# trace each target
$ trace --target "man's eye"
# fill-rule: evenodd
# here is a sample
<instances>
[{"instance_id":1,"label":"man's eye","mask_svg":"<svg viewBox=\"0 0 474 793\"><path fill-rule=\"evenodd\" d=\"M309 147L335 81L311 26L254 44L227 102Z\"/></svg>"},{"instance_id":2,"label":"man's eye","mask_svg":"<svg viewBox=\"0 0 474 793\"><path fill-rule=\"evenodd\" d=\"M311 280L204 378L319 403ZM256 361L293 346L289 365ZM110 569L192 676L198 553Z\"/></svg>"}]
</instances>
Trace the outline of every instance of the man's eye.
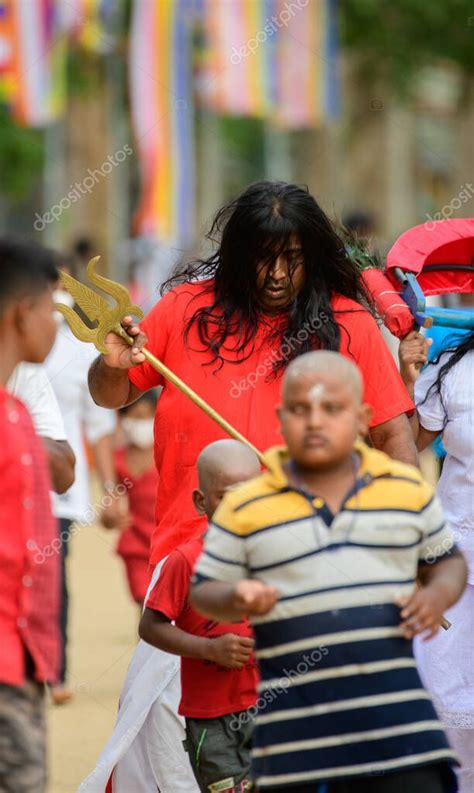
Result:
<instances>
[{"instance_id":1,"label":"man's eye","mask_svg":"<svg viewBox=\"0 0 474 793\"><path fill-rule=\"evenodd\" d=\"M287 257L287 261L288 263L291 267L295 267L302 263L303 263L303 257L301 253L297 253L299 254L289 254Z\"/></svg>"},{"instance_id":2,"label":"man's eye","mask_svg":"<svg viewBox=\"0 0 474 793\"><path fill-rule=\"evenodd\" d=\"M291 412L295 415L304 415L305 411L305 407L302 405L295 405L290 408Z\"/></svg>"},{"instance_id":3,"label":"man's eye","mask_svg":"<svg viewBox=\"0 0 474 793\"><path fill-rule=\"evenodd\" d=\"M327 404L325 407L326 412L330 413L331 414L335 414L341 411L341 406L337 404L334 404L330 403L332 404Z\"/></svg>"}]
</instances>

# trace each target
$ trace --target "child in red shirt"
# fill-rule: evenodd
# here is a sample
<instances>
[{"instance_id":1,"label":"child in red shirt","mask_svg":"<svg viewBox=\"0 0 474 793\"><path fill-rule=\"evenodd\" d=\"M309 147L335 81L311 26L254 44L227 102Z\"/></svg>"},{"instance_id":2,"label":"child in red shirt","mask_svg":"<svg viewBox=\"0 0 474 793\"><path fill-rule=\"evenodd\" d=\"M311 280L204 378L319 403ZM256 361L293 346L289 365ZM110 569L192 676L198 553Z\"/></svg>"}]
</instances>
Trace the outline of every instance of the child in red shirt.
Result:
<instances>
[{"instance_id":1,"label":"child in red shirt","mask_svg":"<svg viewBox=\"0 0 474 793\"><path fill-rule=\"evenodd\" d=\"M130 593L135 602L142 606L150 579L149 557L151 536L155 527L155 505L158 475L154 460L153 447L153 425L157 399L155 392L149 391L134 403L121 409L119 413L121 431L125 444L116 450L115 461L118 494L122 490L123 500L118 504L114 500L102 511L101 520L105 528L122 530L117 545L117 552L124 562Z\"/></svg>"},{"instance_id":2,"label":"child in red shirt","mask_svg":"<svg viewBox=\"0 0 474 793\"><path fill-rule=\"evenodd\" d=\"M139 631L141 638L163 651L182 656L181 669L182 695L178 712L186 718L186 747L196 779L202 791L241 791L249 789L250 747L254 719L249 710L256 702L257 669L252 651L254 643L250 626L247 620L229 624L218 623L201 616L190 606L188 598L191 574L203 547L203 537L176 548L164 563L160 575L147 600ZM197 464L200 487L193 492L193 500L198 513L210 519L225 492L239 483L259 474L259 463L254 453L238 441L224 440L210 444L201 452Z\"/></svg>"},{"instance_id":3,"label":"child in red shirt","mask_svg":"<svg viewBox=\"0 0 474 793\"><path fill-rule=\"evenodd\" d=\"M3 495L0 500L0 765L0 790L6 793L44 793L46 786L46 716L45 683L58 680L60 658L59 623L59 559L57 549L57 525L51 513L50 493L51 485L47 459L41 439L36 435L31 418L23 404L6 391L6 385L14 369L21 360L40 364L51 350L56 334L53 295L58 276L52 253L32 243L13 238L1 238L0 243L0 478Z\"/></svg>"}]
</instances>

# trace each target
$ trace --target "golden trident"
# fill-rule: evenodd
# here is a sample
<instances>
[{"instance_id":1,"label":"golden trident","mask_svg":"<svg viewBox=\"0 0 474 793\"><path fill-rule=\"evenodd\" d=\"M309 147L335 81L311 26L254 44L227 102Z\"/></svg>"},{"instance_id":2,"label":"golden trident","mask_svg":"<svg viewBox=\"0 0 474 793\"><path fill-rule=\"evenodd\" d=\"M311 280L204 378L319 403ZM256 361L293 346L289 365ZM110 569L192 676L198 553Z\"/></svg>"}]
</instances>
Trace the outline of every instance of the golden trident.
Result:
<instances>
[{"instance_id":1,"label":"golden trident","mask_svg":"<svg viewBox=\"0 0 474 793\"><path fill-rule=\"evenodd\" d=\"M61 303L57 303L55 307L64 317L74 335L81 341L93 343L99 352L105 354L109 352L105 343L106 335L112 331L126 341L132 347L134 340L121 325L122 317L130 315L143 320L144 314L140 307L133 305L128 291L123 285L96 273L95 267L101 256L96 256L90 260L87 266L87 279L107 295L112 297L116 302L115 307L95 291L61 270L60 280L74 298L76 303L90 321L96 323L95 328L89 328L73 309ZM174 385L209 417L233 438L245 444L255 453L262 464L266 465L264 455L203 399L147 349L143 347L142 352L150 365Z\"/></svg>"}]
</instances>

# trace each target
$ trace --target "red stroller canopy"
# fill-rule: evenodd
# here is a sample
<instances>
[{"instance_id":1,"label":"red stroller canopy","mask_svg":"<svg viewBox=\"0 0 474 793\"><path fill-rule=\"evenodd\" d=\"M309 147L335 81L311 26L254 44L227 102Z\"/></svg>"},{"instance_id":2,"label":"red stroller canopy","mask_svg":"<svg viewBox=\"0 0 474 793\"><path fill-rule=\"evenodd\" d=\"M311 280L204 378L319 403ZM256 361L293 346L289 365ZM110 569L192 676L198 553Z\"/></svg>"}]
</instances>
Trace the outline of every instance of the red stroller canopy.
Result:
<instances>
[{"instance_id":1,"label":"red stroller canopy","mask_svg":"<svg viewBox=\"0 0 474 793\"><path fill-rule=\"evenodd\" d=\"M398 267L403 271L413 273L426 296L448 293L474 293L474 219L454 219L427 222L414 227L402 234L389 251L386 262L386 272L393 284L401 288L393 270Z\"/></svg>"}]
</instances>

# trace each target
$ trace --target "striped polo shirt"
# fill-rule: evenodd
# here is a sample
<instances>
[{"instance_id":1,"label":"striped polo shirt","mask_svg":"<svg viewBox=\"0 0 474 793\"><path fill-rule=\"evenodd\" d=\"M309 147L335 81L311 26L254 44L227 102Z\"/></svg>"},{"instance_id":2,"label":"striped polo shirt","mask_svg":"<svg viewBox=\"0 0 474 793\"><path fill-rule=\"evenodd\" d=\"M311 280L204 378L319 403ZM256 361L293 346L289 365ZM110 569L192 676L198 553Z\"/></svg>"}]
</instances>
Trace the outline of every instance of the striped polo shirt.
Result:
<instances>
[{"instance_id":1,"label":"striped polo shirt","mask_svg":"<svg viewBox=\"0 0 474 793\"><path fill-rule=\"evenodd\" d=\"M396 597L413 592L419 564L436 562L453 549L452 535L444 520L439 501L418 470L357 442L360 464L355 484L334 516L322 499L290 485L282 467L288 455L282 447L268 452L269 471L228 493L217 510L206 536L205 549L196 567L196 580L212 579L229 582L254 577L276 588L280 598L271 613L253 620L261 677L253 755L255 778L261 788L276 786L291 788L292 784L400 771L427 764L455 761L427 691L422 686L412 651L412 643L402 636Z\"/></svg>"}]
</instances>

